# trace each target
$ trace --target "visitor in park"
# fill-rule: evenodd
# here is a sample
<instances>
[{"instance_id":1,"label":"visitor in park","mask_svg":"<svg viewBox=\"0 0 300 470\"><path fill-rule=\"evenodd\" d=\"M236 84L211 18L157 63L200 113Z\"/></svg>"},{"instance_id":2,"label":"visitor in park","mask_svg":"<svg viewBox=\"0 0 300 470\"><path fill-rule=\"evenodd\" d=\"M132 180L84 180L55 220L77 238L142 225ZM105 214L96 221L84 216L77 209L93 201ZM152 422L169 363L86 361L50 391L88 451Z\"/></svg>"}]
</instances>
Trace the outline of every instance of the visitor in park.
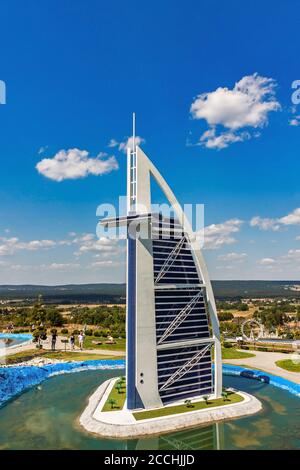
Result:
<instances>
[{"instance_id":1,"label":"visitor in park","mask_svg":"<svg viewBox=\"0 0 300 470\"><path fill-rule=\"evenodd\" d=\"M56 331L53 331L52 333L51 346L51 350L54 351L55 351L56 342L57 338L57 334Z\"/></svg>"},{"instance_id":2,"label":"visitor in park","mask_svg":"<svg viewBox=\"0 0 300 470\"><path fill-rule=\"evenodd\" d=\"M84 338L84 334L82 330L78 336L79 346L80 350L84 349L83 348Z\"/></svg>"},{"instance_id":3,"label":"visitor in park","mask_svg":"<svg viewBox=\"0 0 300 470\"><path fill-rule=\"evenodd\" d=\"M74 350L75 346L75 335L73 334L71 334L70 339L70 344L71 350Z\"/></svg>"}]
</instances>

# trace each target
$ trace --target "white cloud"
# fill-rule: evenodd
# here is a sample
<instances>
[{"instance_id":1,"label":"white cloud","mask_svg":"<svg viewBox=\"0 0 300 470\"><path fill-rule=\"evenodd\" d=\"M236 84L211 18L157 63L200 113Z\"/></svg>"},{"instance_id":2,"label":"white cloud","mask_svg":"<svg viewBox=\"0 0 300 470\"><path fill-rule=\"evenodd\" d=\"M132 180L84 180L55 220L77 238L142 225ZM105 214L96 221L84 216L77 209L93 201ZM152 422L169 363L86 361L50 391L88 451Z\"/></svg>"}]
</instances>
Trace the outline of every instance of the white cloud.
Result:
<instances>
[{"instance_id":1,"label":"white cloud","mask_svg":"<svg viewBox=\"0 0 300 470\"><path fill-rule=\"evenodd\" d=\"M16 251L25 250L32 251L36 251L40 249L48 249L54 247L56 244L56 242L52 240L33 240L28 242L24 242L20 241L17 237L8 238L0 237L0 256L7 255L13 255Z\"/></svg>"},{"instance_id":2,"label":"white cloud","mask_svg":"<svg viewBox=\"0 0 300 470\"><path fill-rule=\"evenodd\" d=\"M271 258L262 258L262 259L258 261L258 265L259 264L263 266L267 266L274 265L276 263L275 259Z\"/></svg>"},{"instance_id":3,"label":"white cloud","mask_svg":"<svg viewBox=\"0 0 300 470\"><path fill-rule=\"evenodd\" d=\"M49 265L44 265L44 267L52 270L63 270L76 269L80 268L80 264L78 263L52 263Z\"/></svg>"},{"instance_id":4,"label":"white cloud","mask_svg":"<svg viewBox=\"0 0 300 470\"><path fill-rule=\"evenodd\" d=\"M108 147L113 148L118 147L119 143L117 140L113 139L112 138L108 144Z\"/></svg>"},{"instance_id":5,"label":"white cloud","mask_svg":"<svg viewBox=\"0 0 300 470\"><path fill-rule=\"evenodd\" d=\"M300 125L300 116L295 116L295 117L289 120L289 125L294 126L296 127Z\"/></svg>"},{"instance_id":6,"label":"white cloud","mask_svg":"<svg viewBox=\"0 0 300 470\"><path fill-rule=\"evenodd\" d=\"M31 265L29 264L15 264L7 265L8 268L14 271L32 271L43 272L48 270L53 271L68 271L80 268L80 264L76 263L52 263L50 264Z\"/></svg>"},{"instance_id":7,"label":"white cloud","mask_svg":"<svg viewBox=\"0 0 300 470\"><path fill-rule=\"evenodd\" d=\"M117 147L119 151L126 153L128 148L132 149L133 147L133 137L131 136L126 140L122 142L119 142L115 139L111 139L109 143L108 142L108 147L113 148ZM135 139L135 144L139 146L146 141L145 140L145 139L139 136L136 136Z\"/></svg>"},{"instance_id":8,"label":"white cloud","mask_svg":"<svg viewBox=\"0 0 300 470\"><path fill-rule=\"evenodd\" d=\"M66 179L74 179L87 177L89 175L100 175L108 173L114 170L118 169L118 164L114 156L104 159L102 155L95 158L89 158L89 152L85 150L80 150L76 148L72 149L59 151L53 158L45 158L38 162L36 166L37 171L46 177L55 181L60 182Z\"/></svg>"},{"instance_id":9,"label":"white cloud","mask_svg":"<svg viewBox=\"0 0 300 470\"><path fill-rule=\"evenodd\" d=\"M204 247L206 249L217 249L224 245L234 244L237 240L231 234L239 232L243 221L236 219L231 219L220 224L213 224L204 228L204 235L205 233L204 240L205 238Z\"/></svg>"},{"instance_id":10,"label":"white cloud","mask_svg":"<svg viewBox=\"0 0 300 470\"><path fill-rule=\"evenodd\" d=\"M296 106L292 106L290 111L293 116L292 117L289 121L289 125L294 126L296 127L300 125L300 115L297 115L297 108Z\"/></svg>"},{"instance_id":11,"label":"white cloud","mask_svg":"<svg viewBox=\"0 0 300 470\"><path fill-rule=\"evenodd\" d=\"M216 128L212 128L203 133L203 134L200 138L200 143L203 143L207 148L214 149L222 149L228 147L231 143L240 142L250 138L250 133L246 132L241 133L238 135L232 132L224 132L216 136Z\"/></svg>"},{"instance_id":12,"label":"white cloud","mask_svg":"<svg viewBox=\"0 0 300 470\"><path fill-rule=\"evenodd\" d=\"M285 273L289 272L290 273L294 272L295 273L300 273L300 249L290 249L287 254L274 258L263 258L257 262L262 267L268 268L268 270L279 271Z\"/></svg>"},{"instance_id":13,"label":"white cloud","mask_svg":"<svg viewBox=\"0 0 300 470\"><path fill-rule=\"evenodd\" d=\"M276 81L272 79L255 74L243 77L232 89L221 87L212 92L199 94L192 104L190 110L194 119L204 119L210 128L200 137L199 144L208 148L221 149L228 147L231 143L240 142L251 137L249 130L252 129L262 128L268 124L268 116L270 112L280 110L280 105L275 96ZM225 131L217 135L217 126L221 126ZM257 131L252 136L257 137ZM247 132L241 129L248 129Z\"/></svg>"},{"instance_id":14,"label":"white cloud","mask_svg":"<svg viewBox=\"0 0 300 470\"><path fill-rule=\"evenodd\" d=\"M296 208L293 212L279 219L279 221L281 224L288 225L300 225L300 208Z\"/></svg>"},{"instance_id":15,"label":"white cloud","mask_svg":"<svg viewBox=\"0 0 300 470\"><path fill-rule=\"evenodd\" d=\"M247 254L245 253L240 253L233 252L222 255L219 255L218 258L221 261L241 262L242 261L247 257Z\"/></svg>"},{"instance_id":16,"label":"white cloud","mask_svg":"<svg viewBox=\"0 0 300 470\"><path fill-rule=\"evenodd\" d=\"M299 262L300 260L300 249L290 249L287 254L282 257L281 258L286 261L295 261ZM300 266L299 267L300 269Z\"/></svg>"},{"instance_id":17,"label":"white cloud","mask_svg":"<svg viewBox=\"0 0 300 470\"><path fill-rule=\"evenodd\" d=\"M79 236L75 237L71 242L79 246L78 247L74 254L75 256L79 256L90 253L94 254L96 258L106 258L108 257L113 258L118 257L124 254L125 247L120 245L120 241L116 239L112 239L105 237L97 238L96 235L89 233Z\"/></svg>"},{"instance_id":18,"label":"white cloud","mask_svg":"<svg viewBox=\"0 0 300 470\"><path fill-rule=\"evenodd\" d=\"M45 152L49 147L50 146L43 146L39 148L38 153L39 155Z\"/></svg>"},{"instance_id":19,"label":"white cloud","mask_svg":"<svg viewBox=\"0 0 300 470\"><path fill-rule=\"evenodd\" d=\"M259 229L264 231L269 230L276 231L280 230L281 227L277 220L278 219L266 218L262 218L258 216L254 216L250 221L250 226L259 228Z\"/></svg>"},{"instance_id":20,"label":"white cloud","mask_svg":"<svg viewBox=\"0 0 300 470\"><path fill-rule=\"evenodd\" d=\"M104 260L100 261L92 262L91 267L96 268L117 267L118 267L124 264L125 262L124 260L124 262L109 260Z\"/></svg>"},{"instance_id":21,"label":"white cloud","mask_svg":"<svg viewBox=\"0 0 300 470\"><path fill-rule=\"evenodd\" d=\"M292 225L300 225L300 208L296 208L295 210L285 216L278 218L262 218L258 216L253 217L250 221L250 226L257 227L261 230L268 231L266 230L278 231L285 226Z\"/></svg>"}]
</instances>

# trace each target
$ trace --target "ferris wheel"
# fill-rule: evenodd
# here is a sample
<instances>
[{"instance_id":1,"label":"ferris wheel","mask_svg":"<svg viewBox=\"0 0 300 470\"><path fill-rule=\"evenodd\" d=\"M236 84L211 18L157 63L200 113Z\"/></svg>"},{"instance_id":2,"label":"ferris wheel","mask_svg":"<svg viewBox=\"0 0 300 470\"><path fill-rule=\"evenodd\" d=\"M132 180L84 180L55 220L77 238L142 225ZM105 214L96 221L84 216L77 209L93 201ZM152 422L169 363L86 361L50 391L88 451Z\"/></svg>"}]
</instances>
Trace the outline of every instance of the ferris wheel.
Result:
<instances>
[{"instance_id":1,"label":"ferris wheel","mask_svg":"<svg viewBox=\"0 0 300 470\"><path fill-rule=\"evenodd\" d=\"M263 337L264 331L263 325L258 320L252 319L247 319L242 323L241 327L241 331L243 339L249 341L254 341L259 339L259 338Z\"/></svg>"}]
</instances>

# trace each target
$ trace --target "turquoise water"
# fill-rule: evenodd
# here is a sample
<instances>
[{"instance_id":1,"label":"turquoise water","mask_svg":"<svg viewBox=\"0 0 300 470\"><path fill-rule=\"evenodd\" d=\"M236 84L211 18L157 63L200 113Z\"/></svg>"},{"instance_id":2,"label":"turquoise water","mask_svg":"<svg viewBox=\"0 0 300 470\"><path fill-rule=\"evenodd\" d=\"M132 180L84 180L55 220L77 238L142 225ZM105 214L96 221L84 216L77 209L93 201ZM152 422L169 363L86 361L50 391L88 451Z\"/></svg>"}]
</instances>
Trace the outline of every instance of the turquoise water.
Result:
<instances>
[{"instance_id":1,"label":"turquoise water","mask_svg":"<svg viewBox=\"0 0 300 470\"><path fill-rule=\"evenodd\" d=\"M53 377L40 385L24 393L0 409L0 449L103 449L107 450L120 449L207 449L211 448L234 449L300 449L300 406L299 398L270 385L239 377L224 377L225 386L232 386L253 394L261 400L264 408L262 412L256 415L223 423L151 438L122 441L99 439L85 432L78 424L78 418L86 404L87 397L105 380L120 374L118 370L89 371Z\"/></svg>"},{"instance_id":2,"label":"turquoise water","mask_svg":"<svg viewBox=\"0 0 300 470\"><path fill-rule=\"evenodd\" d=\"M0 348L2 347L6 347L17 346L32 339L32 335L30 334L22 334L4 333L0 333ZM9 340L9 343L7 343L7 340Z\"/></svg>"}]
</instances>

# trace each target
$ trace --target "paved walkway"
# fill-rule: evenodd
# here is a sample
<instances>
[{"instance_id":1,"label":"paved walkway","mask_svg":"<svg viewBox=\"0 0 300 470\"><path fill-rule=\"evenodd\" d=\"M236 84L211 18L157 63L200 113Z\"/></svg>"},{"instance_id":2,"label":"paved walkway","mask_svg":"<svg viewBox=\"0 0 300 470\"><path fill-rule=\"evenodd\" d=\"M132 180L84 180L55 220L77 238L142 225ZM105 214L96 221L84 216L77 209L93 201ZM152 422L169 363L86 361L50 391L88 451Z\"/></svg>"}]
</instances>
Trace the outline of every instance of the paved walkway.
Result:
<instances>
[{"instance_id":1,"label":"paved walkway","mask_svg":"<svg viewBox=\"0 0 300 470\"><path fill-rule=\"evenodd\" d=\"M66 346L66 351L69 352L90 354L107 355L119 357L125 355L125 351L117 351L105 349L83 349L83 351L80 350L79 347L75 346L75 349L71 351L69 342ZM20 352L25 352L31 350L35 348L35 343L28 343L30 344L25 344L15 348L10 349L6 349L5 356L13 355ZM58 336L56 344L56 351L65 351L65 344L61 340L65 338L62 336ZM47 350L51 350L51 338L50 338L42 342L43 349Z\"/></svg>"},{"instance_id":2,"label":"paved walkway","mask_svg":"<svg viewBox=\"0 0 300 470\"><path fill-rule=\"evenodd\" d=\"M255 357L249 358L237 359L225 360L222 362L226 363L245 366L262 370L281 377L294 382L300 384L300 373L287 371L281 368L276 365L276 361L290 359L292 355L281 353L271 352L251 351L251 353L255 354Z\"/></svg>"}]
</instances>

